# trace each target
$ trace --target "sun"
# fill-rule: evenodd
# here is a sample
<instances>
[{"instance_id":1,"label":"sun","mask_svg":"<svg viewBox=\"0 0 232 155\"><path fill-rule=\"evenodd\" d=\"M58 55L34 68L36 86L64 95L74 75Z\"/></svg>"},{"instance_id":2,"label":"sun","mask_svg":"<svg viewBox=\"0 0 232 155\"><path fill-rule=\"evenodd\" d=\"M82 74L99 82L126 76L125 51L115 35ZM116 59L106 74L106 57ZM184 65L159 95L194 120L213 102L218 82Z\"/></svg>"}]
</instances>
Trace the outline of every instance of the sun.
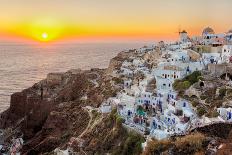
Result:
<instances>
[{"instance_id":1,"label":"sun","mask_svg":"<svg viewBox=\"0 0 232 155\"><path fill-rule=\"evenodd\" d=\"M48 38L48 34L45 32L43 33L42 33L41 37L45 40L49 39Z\"/></svg>"}]
</instances>

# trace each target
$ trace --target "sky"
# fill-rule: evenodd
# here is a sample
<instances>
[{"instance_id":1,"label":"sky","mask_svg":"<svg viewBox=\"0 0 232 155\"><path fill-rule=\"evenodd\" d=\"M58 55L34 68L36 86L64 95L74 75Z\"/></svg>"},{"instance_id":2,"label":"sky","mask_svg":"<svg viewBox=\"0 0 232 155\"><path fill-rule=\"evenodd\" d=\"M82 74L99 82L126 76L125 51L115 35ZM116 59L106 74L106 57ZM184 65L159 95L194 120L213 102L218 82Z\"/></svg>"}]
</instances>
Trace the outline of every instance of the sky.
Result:
<instances>
[{"instance_id":1,"label":"sky","mask_svg":"<svg viewBox=\"0 0 232 155\"><path fill-rule=\"evenodd\" d=\"M147 0L0 0L0 38L11 39L42 41L51 41L71 39L143 39L155 39L153 40L173 39L177 38L179 29L183 30L184 29L191 35L197 35L201 34L203 28L210 26L217 32L225 32L232 28L231 12L232 4L232 0Z\"/></svg>"}]
</instances>

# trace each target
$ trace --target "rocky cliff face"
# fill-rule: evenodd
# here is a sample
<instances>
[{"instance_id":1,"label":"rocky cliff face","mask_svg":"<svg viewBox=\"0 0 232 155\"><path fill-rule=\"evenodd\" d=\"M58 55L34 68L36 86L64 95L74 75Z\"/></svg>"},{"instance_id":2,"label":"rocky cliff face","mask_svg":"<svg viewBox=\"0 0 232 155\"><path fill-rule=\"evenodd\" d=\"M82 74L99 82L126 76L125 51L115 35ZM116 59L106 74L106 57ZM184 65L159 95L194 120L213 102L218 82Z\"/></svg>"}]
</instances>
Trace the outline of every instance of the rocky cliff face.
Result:
<instances>
[{"instance_id":1,"label":"rocky cliff face","mask_svg":"<svg viewBox=\"0 0 232 155\"><path fill-rule=\"evenodd\" d=\"M3 138L4 144L9 144L12 137L20 136L25 140L25 144L21 150L22 154L38 154L53 151L56 147L65 148L71 137L78 137L86 128L90 120L89 112L83 108L90 105L95 108L99 107L104 100L115 94L117 90L113 86L111 82L111 77L105 74L105 70L95 69L88 71L79 71L74 73L72 72L51 74L50 73L46 79L21 92L15 93L11 96L10 108L1 114L0 125L0 129L8 129Z\"/></svg>"},{"instance_id":2,"label":"rocky cliff face","mask_svg":"<svg viewBox=\"0 0 232 155\"><path fill-rule=\"evenodd\" d=\"M35 84L31 87L20 92L12 94L10 104L10 108L1 114L0 125L0 129L5 129L4 135L2 137L2 141L9 146L13 137L22 137L25 142L20 152L23 154L37 154L53 152L54 149L58 148L65 149L72 144L72 140L77 138L85 142L86 147L88 152L95 152L100 147L102 147L102 143L97 143L94 147L94 141L99 138L100 133L104 137L106 132L109 132L114 129L114 125L108 121L108 124L105 124L108 116L102 116L97 112L93 112L86 110L85 106L90 106L93 108L98 108L102 103L104 101L110 97L115 96L120 89L120 87L115 87L112 81L111 73L122 63L123 59L127 58L129 53L121 52L116 58L112 59L108 69L104 70L98 69L92 69L88 71L76 70L72 70L65 73L52 73L48 74L47 78ZM73 145L74 151L81 152L80 147ZM118 139L117 145L121 142ZM97 130L99 134L96 134Z\"/></svg>"}]
</instances>

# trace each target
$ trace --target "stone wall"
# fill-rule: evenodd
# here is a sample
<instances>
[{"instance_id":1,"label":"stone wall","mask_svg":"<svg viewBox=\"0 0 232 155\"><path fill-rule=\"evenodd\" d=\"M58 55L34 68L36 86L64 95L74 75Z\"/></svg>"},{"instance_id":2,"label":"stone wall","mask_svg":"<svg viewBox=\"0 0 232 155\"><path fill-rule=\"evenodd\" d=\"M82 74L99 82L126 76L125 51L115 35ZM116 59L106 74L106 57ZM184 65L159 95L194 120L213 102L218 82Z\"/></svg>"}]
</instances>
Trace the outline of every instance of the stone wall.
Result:
<instances>
[{"instance_id":1,"label":"stone wall","mask_svg":"<svg viewBox=\"0 0 232 155\"><path fill-rule=\"evenodd\" d=\"M47 76L47 83L50 85L56 85L61 84L63 75L63 73L49 73Z\"/></svg>"},{"instance_id":2,"label":"stone wall","mask_svg":"<svg viewBox=\"0 0 232 155\"><path fill-rule=\"evenodd\" d=\"M208 67L208 72L209 70L211 74L218 77L225 73L229 73L232 74L232 64L209 64Z\"/></svg>"}]
</instances>

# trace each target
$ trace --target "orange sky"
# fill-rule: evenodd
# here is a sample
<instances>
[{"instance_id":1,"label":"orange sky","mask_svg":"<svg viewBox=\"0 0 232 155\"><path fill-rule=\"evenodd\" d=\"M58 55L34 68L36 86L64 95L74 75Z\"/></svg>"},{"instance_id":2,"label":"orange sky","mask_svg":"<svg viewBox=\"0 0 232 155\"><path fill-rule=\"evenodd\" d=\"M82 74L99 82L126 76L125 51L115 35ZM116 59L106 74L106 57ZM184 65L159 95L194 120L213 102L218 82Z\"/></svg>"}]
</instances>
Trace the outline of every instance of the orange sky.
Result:
<instances>
[{"instance_id":1,"label":"orange sky","mask_svg":"<svg viewBox=\"0 0 232 155\"><path fill-rule=\"evenodd\" d=\"M232 21L230 16L231 12L232 2L231 0L149 0L95 0L94 2L90 0L5 0L0 0L0 38L6 38L10 40L24 40L47 41L55 41L67 39L145 39L173 39L177 37L178 28L186 29L190 35L196 34L200 34L203 28L210 25L217 32L225 32L232 28Z\"/></svg>"}]
</instances>

